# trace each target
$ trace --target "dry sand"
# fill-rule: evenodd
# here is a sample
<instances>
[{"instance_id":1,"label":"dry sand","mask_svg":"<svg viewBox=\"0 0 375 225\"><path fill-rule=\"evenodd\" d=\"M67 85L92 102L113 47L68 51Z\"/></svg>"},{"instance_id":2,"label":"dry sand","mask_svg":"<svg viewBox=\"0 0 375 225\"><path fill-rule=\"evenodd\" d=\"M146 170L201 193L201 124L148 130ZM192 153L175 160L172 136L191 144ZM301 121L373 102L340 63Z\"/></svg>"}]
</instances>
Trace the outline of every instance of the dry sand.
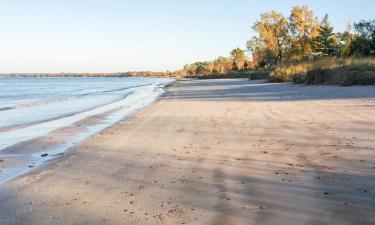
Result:
<instances>
[{"instance_id":1,"label":"dry sand","mask_svg":"<svg viewBox=\"0 0 375 225\"><path fill-rule=\"evenodd\" d=\"M155 103L123 121L87 140L55 162L12 180L0 186L0 225L93 224L97 225L116 224L184 224L231 225L252 224L256 225L347 224L375 224L375 86L358 87L306 86L286 84L264 84L260 82L237 80L180 81L168 89L167 94Z\"/></svg>"}]
</instances>

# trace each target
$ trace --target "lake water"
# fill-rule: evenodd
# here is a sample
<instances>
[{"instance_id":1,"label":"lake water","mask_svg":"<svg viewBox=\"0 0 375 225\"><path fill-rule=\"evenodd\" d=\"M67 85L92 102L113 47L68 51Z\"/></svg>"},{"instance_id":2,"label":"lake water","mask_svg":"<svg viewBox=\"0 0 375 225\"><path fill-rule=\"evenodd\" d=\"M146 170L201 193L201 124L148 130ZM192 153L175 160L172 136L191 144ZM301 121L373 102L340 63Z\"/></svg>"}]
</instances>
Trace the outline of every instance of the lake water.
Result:
<instances>
[{"instance_id":1,"label":"lake water","mask_svg":"<svg viewBox=\"0 0 375 225\"><path fill-rule=\"evenodd\" d=\"M7 180L61 154L75 144L126 117L143 107L148 105L154 101L164 92L163 88L170 83L172 79L142 78L0 78L0 183ZM61 143L50 141L44 146L32 144L37 141L49 136L51 140L54 135L61 136L59 131L71 129L74 134L65 135ZM78 125L80 129L72 129Z\"/></svg>"}]
</instances>

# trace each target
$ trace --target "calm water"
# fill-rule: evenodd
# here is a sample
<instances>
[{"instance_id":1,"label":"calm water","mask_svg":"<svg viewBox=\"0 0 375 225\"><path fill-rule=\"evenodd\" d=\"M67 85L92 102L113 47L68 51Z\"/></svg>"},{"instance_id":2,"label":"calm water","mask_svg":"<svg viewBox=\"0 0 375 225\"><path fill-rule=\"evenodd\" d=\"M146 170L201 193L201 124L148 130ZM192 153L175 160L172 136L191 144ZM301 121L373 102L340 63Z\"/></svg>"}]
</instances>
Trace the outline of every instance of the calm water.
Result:
<instances>
[{"instance_id":1,"label":"calm water","mask_svg":"<svg viewBox=\"0 0 375 225\"><path fill-rule=\"evenodd\" d=\"M163 93L163 87L173 81L169 79L139 78L1 78L0 83L0 165L0 182L8 179L51 158L56 155L65 151L76 143L105 128L151 103ZM81 122L94 117L100 118L80 129L68 140L64 140L64 144L56 145L39 149L30 149L28 143L50 135L59 130L75 126ZM16 146L26 146L23 151ZM18 162L16 163L5 163L7 162Z\"/></svg>"}]
</instances>

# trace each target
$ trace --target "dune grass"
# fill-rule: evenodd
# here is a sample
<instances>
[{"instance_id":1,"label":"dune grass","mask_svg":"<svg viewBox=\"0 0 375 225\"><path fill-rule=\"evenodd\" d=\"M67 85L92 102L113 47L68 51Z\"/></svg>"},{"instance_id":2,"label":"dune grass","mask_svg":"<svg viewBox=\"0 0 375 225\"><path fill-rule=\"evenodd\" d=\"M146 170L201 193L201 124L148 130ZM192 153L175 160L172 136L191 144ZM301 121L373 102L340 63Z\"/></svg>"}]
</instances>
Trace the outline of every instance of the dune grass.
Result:
<instances>
[{"instance_id":1,"label":"dune grass","mask_svg":"<svg viewBox=\"0 0 375 225\"><path fill-rule=\"evenodd\" d=\"M369 84L375 84L375 58L336 58L332 57L323 59L280 66L271 72L269 79L270 82L289 82L309 84L326 84L349 85L353 85L360 84L364 85Z\"/></svg>"}]
</instances>

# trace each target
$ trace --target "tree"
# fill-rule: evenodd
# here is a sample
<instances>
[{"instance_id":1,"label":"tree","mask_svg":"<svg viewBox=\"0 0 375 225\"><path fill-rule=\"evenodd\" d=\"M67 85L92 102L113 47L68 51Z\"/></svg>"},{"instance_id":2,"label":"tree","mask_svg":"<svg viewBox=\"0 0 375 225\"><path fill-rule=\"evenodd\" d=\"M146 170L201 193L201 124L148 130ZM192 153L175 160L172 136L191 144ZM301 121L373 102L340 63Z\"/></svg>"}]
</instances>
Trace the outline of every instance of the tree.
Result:
<instances>
[{"instance_id":1,"label":"tree","mask_svg":"<svg viewBox=\"0 0 375 225\"><path fill-rule=\"evenodd\" d=\"M339 54L338 55L342 57L348 57L352 55L353 55L353 42L356 38L356 35L353 34L352 29L352 24L349 23L346 28L346 31L342 33L338 33L339 39L338 50Z\"/></svg>"},{"instance_id":2,"label":"tree","mask_svg":"<svg viewBox=\"0 0 375 225\"><path fill-rule=\"evenodd\" d=\"M238 48L235 49L230 52L232 53L230 53L233 60L233 62L235 66L238 71L243 70L246 60L246 56L245 51L242 50Z\"/></svg>"},{"instance_id":3,"label":"tree","mask_svg":"<svg viewBox=\"0 0 375 225\"><path fill-rule=\"evenodd\" d=\"M196 75L196 65L194 64L187 64L189 65L185 65L183 70L184 70L186 75L188 75L192 76Z\"/></svg>"},{"instance_id":4,"label":"tree","mask_svg":"<svg viewBox=\"0 0 375 225\"><path fill-rule=\"evenodd\" d=\"M322 54L326 56L331 55L334 53L337 42L335 38L335 34L333 32L333 28L330 23L329 20L328 14L326 14L323 18L321 24L320 22L319 32L315 40L315 50L322 53Z\"/></svg>"},{"instance_id":5,"label":"tree","mask_svg":"<svg viewBox=\"0 0 375 225\"><path fill-rule=\"evenodd\" d=\"M288 22L286 18L280 13L273 11L269 13L263 13L260 20L255 22L254 26L252 27L254 31L258 32L259 36L259 40L253 40L253 42L248 42L248 47L252 48L256 48L257 43L254 42L262 43L264 46L263 50L266 51L274 58L275 64L278 64L282 62L289 38L288 31Z\"/></svg>"},{"instance_id":6,"label":"tree","mask_svg":"<svg viewBox=\"0 0 375 225\"><path fill-rule=\"evenodd\" d=\"M230 72L232 69L232 60L226 57L220 57L213 61L213 73L221 73L219 74Z\"/></svg>"},{"instance_id":7,"label":"tree","mask_svg":"<svg viewBox=\"0 0 375 225\"><path fill-rule=\"evenodd\" d=\"M317 36L319 32L319 25L317 17L314 15L313 11L310 10L306 4L302 6L297 6L293 7L291 13L289 17L289 27L291 35L291 39L290 58L293 60L302 60L306 58L313 52L314 46L314 40Z\"/></svg>"},{"instance_id":8,"label":"tree","mask_svg":"<svg viewBox=\"0 0 375 225\"><path fill-rule=\"evenodd\" d=\"M353 48L354 54L362 56L375 56L375 20L363 20L359 22L354 24L355 29L358 34L359 35L357 39L353 41Z\"/></svg>"},{"instance_id":9,"label":"tree","mask_svg":"<svg viewBox=\"0 0 375 225\"><path fill-rule=\"evenodd\" d=\"M207 75L212 74L213 70L213 63L211 62L197 62L196 64L195 62L196 68L196 74L199 75Z\"/></svg>"},{"instance_id":10,"label":"tree","mask_svg":"<svg viewBox=\"0 0 375 225\"><path fill-rule=\"evenodd\" d=\"M255 36L254 35L247 43L247 47L250 52L251 52L254 64L258 67L264 67L266 66L275 64L275 59L269 49L267 49L264 43L261 39Z\"/></svg>"}]
</instances>

